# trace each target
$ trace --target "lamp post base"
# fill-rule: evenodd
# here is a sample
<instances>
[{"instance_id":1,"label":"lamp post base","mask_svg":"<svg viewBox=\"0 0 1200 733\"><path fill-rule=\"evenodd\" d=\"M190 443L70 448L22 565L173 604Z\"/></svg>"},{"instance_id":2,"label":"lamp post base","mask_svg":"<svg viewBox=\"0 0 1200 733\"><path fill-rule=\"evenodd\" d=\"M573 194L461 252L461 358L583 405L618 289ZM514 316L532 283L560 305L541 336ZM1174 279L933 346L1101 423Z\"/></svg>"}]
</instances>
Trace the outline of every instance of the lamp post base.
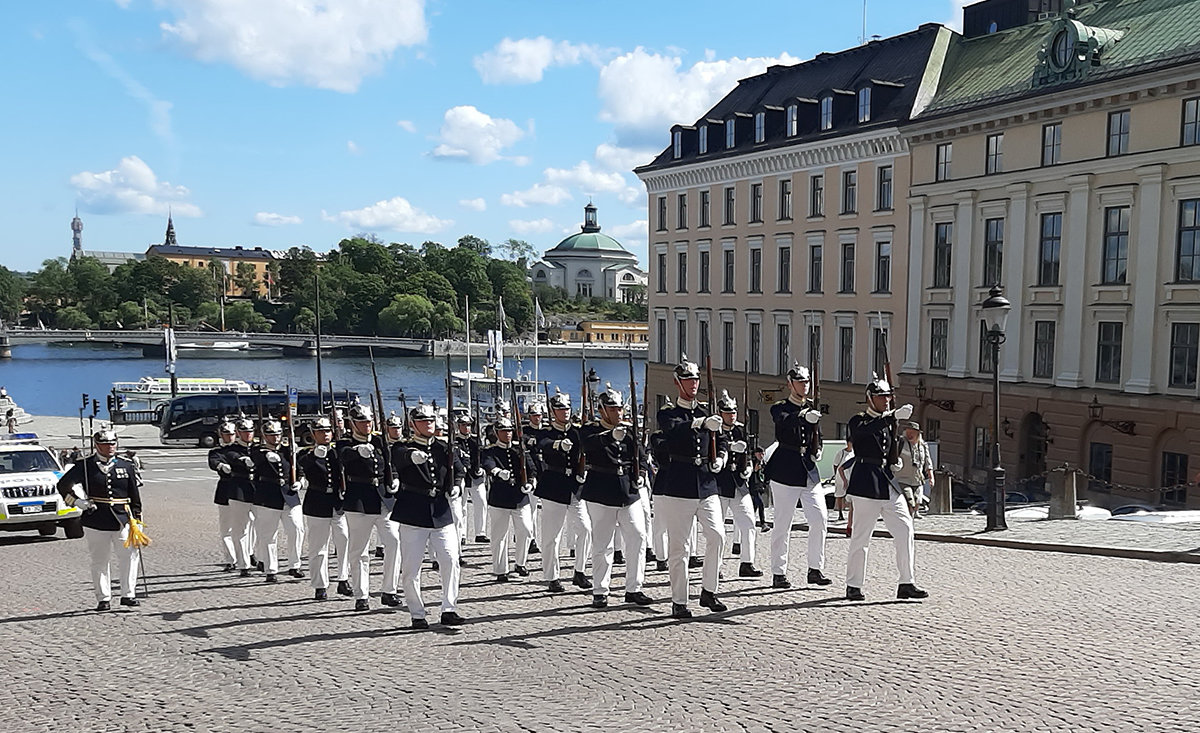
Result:
<instances>
[{"instance_id":1,"label":"lamp post base","mask_svg":"<svg viewBox=\"0 0 1200 733\"><path fill-rule=\"evenodd\" d=\"M986 510L986 522L985 531L999 531L1008 529L1005 514L1005 471L1003 467L997 465L992 467L989 476L989 491L990 495Z\"/></svg>"}]
</instances>

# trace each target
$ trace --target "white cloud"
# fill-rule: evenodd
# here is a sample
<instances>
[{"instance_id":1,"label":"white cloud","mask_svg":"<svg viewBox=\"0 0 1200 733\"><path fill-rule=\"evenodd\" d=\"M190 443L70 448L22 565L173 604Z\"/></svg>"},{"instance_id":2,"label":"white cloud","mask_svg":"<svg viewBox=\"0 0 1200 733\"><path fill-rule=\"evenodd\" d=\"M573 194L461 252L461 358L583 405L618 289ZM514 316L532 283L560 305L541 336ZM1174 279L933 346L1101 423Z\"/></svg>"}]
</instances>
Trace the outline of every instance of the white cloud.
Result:
<instances>
[{"instance_id":1,"label":"white cloud","mask_svg":"<svg viewBox=\"0 0 1200 733\"><path fill-rule=\"evenodd\" d=\"M554 224L548 217L535 220L509 220L508 224L511 229L518 234L525 235L536 233L543 233L551 231L555 228Z\"/></svg>"},{"instance_id":2,"label":"white cloud","mask_svg":"<svg viewBox=\"0 0 1200 733\"><path fill-rule=\"evenodd\" d=\"M963 21L963 8L975 0L950 0L950 17L944 24L958 33L962 33Z\"/></svg>"},{"instance_id":3,"label":"white cloud","mask_svg":"<svg viewBox=\"0 0 1200 733\"><path fill-rule=\"evenodd\" d=\"M169 43L180 46L203 63L229 63L253 78L278 86L298 84L348 93L356 91L365 76L379 71L398 48L425 43L428 33L423 0L253 0L155 0L173 14L175 22L164 22L160 26Z\"/></svg>"},{"instance_id":4,"label":"white cloud","mask_svg":"<svg viewBox=\"0 0 1200 733\"><path fill-rule=\"evenodd\" d=\"M293 225L302 223L302 219L297 216L292 216L269 212L257 212L254 216L252 223L257 226L274 227L289 225Z\"/></svg>"},{"instance_id":5,"label":"white cloud","mask_svg":"<svg viewBox=\"0 0 1200 733\"><path fill-rule=\"evenodd\" d=\"M587 161L582 161L570 169L547 168L544 172L547 183L568 186L573 186L585 194L611 193L624 203L629 204L637 200L641 194L640 190L629 185L622 173L614 171L608 172L597 170Z\"/></svg>"},{"instance_id":6,"label":"white cloud","mask_svg":"<svg viewBox=\"0 0 1200 733\"><path fill-rule=\"evenodd\" d=\"M361 148L356 142L352 140L348 140L346 144L348 153L352 155L359 155L361 152Z\"/></svg>"},{"instance_id":7,"label":"white cloud","mask_svg":"<svg viewBox=\"0 0 1200 733\"><path fill-rule=\"evenodd\" d=\"M492 49L476 57L473 63L484 84L526 84L540 81L545 70L552 66L568 66L588 62L598 65L605 54L599 47L586 44L573 44L565 41L555 42L544 36L514 40L506 37Z\"/></svg>"},{"instance_id":8,"label":"white cloud","mask_svg":"<svg viewBox=\"0 0 1200 733\"><path fill-rule=\"evenodd\" d=\"M459 204L465 208L480 212L485 211L487 207L486 200L483 198L476 198L472 199L459 200Z\"/></svg>"},{"instance_id":9,"label":"white cloud","mask_svg":"<svg viewBox=\"0 0 1200 733\"><path fill-rule=\"evenodd\" d=\"M602 143L596 147L594 156L598 164L605 169L626 172L631 172L634 168L651 162L659 151L647 148L643 149L624 147L607 143Z\"/></svg>"},{"instance_id":10,"label":"white cloud","mask_svg":"<svg viewBox=\"0 0 1200 733\"><path fill-rule=\"evenodd\" d=\"M462 105L448 109L445 113L438 144L431 153L436 158L462 159L478 165L488 164L504 158L500 153L521 139L526 134L516 123L504 118L494 118L469 105ZM519 162L523 159L513 159Z\"/></svg>"},{"instance_id":11,"label":"white cloud","mask_svg":"<svg viewBox=\"0 0 1200 733\"><path fill-rule=\"evenodd\" d=\"M608 231L613 237L619 240L630 239L645 240L648 235L648 221L643 219L622 225L611 227Z\"/></svg>"},{"instance_id":12,"label":"white cloud","mask_svg":"<svg viewBox=\"0 0 1200 733\"><path fill-rule=\"evenodd\" d=\"M415 123L409 120L397 120L397 126L410 133L415 133L417 129Z\"/></svg>"},{"instance_id":13,"label":"white cloud","mask_svg":"<svg viewBox=\"0 0 1200 733\"><path fill-rule=\"evenodd\" d=\"M71 176L70 183L74 187L81 206L86 211L102 214L167 214L169 209L175 215L193 217L203 216L199 207L186 201L191 192L184 186L176 186L164 181L159 181L151 168L137 156L129 156L122 159L114 169L97 173L86 171Z\"/></svg>"},{"instance_id":14,"label":"white cloud","mask_svg":"<svg viewBox=\"0 0 1200 733\"><path fill-rule=\"evenodd\" d=\"M438 232L452 225L453 221L439 219L413 206L404 197L394 197L357 210L342 211L332 216L322 210L322 218L327 221L340 223L350 229L361 231L384 230L429 234Z\"/></svg>"},{"instance_id":15,"label":"white cloud","mask_svg":"<svg viewBox=\"0 0 1200 733\"><path fill-rule=\"evenodd\" d=\"M651 53L640 47L608 62L600 69L598 91L602 106L600 119L614 124L619 141L650 147L661 139L665 146L668 128L675 123L690 124L736 86L738 79L764 72L770 64L796 64L801 60L786 53L776 58L759 57L701 61L685 68L680 56Z\"/></svg>"},{"instance_id":16,"label":"white cloud","mask_svg":"<svg viewBox=\"0 0 1200 733\"><path fill-rule=\"evenodd\" d=\"M503 205L524 208L533 205L556 205L572 198L568 190L558 185L550 185L538 183L525 190L501 195L500 200Z\"/></svg>"}]
</instances>

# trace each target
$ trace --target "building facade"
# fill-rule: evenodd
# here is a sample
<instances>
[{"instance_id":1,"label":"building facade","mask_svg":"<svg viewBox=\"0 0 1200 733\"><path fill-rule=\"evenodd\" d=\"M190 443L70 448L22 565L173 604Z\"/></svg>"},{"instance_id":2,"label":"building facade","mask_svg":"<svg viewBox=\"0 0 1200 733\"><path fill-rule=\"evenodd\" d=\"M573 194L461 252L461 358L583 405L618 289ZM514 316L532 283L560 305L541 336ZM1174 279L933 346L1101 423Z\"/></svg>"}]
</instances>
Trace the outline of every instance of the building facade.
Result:
<instances>
[{"instance_id":1,"label":"building facade","mask_svg":"<svg viewBox=\"0 0 1200 733\"><path fill-rule=\"evenodd\" d=\"M648 326L644 323L637 323L610 321L583 321L576 324L551 326L547 330L548 340L569 343L594 343L608 345L635 344L643 345L648 342Z\"/></svg>"},{"instance_id":2,"label":"building facade","mask_svg":"<svg viewBox=\"0 0 1200 733\"><path fill-rule=\"evenodd\" d=\"M904 130L911 153L909 292L902 400L919 403L919 417L940 444L940 461L970 485L981 486L991 462L991 371L998 368L1002 394L1000 447L1011 489L1036 488L1048 468L1069 464L1087 471L1087 496L1102 507L1139 503L1177 507L1200 504L1200 495L1184 486L1196 472L1200 450L1197 355L1200 345L1200 38L1200 3L1193 0L1111 0L1084 4L1019 27L952 39L936 95ZM984 342L979 305L998 282L1013 305L998 366Z\"/></svg>"},{"instance_id":3,"label":"building facade","mask_svg":"<svg viewBox=\"0 0 1200 733\"><path fill-rule=\"evenodd\" d=\"M616 240L602 232L597 217L597 208L590 203L585 206L585 219L580 232L564 239L528 268L533 284L554 287L564 291L568 297L597 297L621 303L635 302L645 293L646 273L638 266L637 257L626 249Z\"/></svg>"},{"instance_id":4,"label":"building facade","mask_svg":"<svg viewBox=\"0 0 1200 733\"><path fill-rule=\"evenodd\" d=\"M217 284L218 291L223 288L225 297L272 297L274 291L275 265L278 258L275 252L260 247L246 248L241 246L229 247L203 247L178 245L173 223L169 216L164 242L160 245L151 245L146 252L146 256L158 256L187 267L208 269Z\"/></svg>"}]
</instances>

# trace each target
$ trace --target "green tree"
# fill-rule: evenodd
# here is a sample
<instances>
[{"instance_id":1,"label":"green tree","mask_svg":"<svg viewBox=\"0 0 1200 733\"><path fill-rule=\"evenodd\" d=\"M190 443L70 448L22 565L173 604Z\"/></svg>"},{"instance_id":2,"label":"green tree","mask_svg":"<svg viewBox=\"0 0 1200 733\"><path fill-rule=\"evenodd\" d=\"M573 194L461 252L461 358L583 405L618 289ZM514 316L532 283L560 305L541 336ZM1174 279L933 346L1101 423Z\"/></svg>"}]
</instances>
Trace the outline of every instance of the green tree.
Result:
<instances>
[{"instance_id":1,"label":"green tree","mask_svg":"<svg viewBox=\"0 0 1200 733\"><path fill-rule=\"evenodd\" d=\"M63 329L87 329L95 327L95 323L85 310L77 306L68 306L58 310L55 315L56 317L56 327Z\"/></svg>"},{"instance_id":2,"label":"green tree","mask_svg":"<svg viewBox=\"0 0 1200 733\"><path fill-rule=\"evenodd\" d=\"M135 329L146 328L145 317L144 310L140 304L132 301L124 301L117 306L116 313L116 318L120 323L121 327L127 329Z\"/></svg>"},{"instance_id":3,"label":"green tree","mask_svg":"<svg viewBox=\"0 0 1200 733\"><path fill-rule=\"evenodd\" d=\"M532 327L534 312L530 286L526 279L526 271L514 263L503 260L490 260L487 267L487 274L495 294L503 298L504 308L509 320L509 327L518 332L522 332Z\"/></svg>"},{"instance_id":4,"label":"green tree","mask_svg":"<svg viewBox=\"0 0 1200 733\"><path fill-rule=\"evenodd\" d=\"M22 309L22 301L27 289L26 281L8 268L0 266L0 319L9 322L15 322Z\"/></svg>"},{"instance_id":5,"label":"green tree","mask_svg":"<svg viewBox=\"0 0 1200 733\"><path fill-rule=\"evenodd\" d=\"M397 272L402 275L412 275L427 268L422 255L417 249L406 243L393 243L387 247L393 258Z\"/></svg>"},{"instance_id":6,"label":"green tree","mask_svg":"<svg viewBox=\"0 0 1200 733\"><path fill-rule=\"evenodd\" d=\"M220 304L210 301L200 303L195 312L195 315L198 323L202 323L215 328L219 328L221 324L220 315Z\"/></svg>"},{"instance_id":7,"label":"green tree","mask_svg":"<svg viewBox=\"0 0 1200 733\"><path fill-rule=\"evenodd\" d=\"M376 239L372 240L357 237L343 240L338 244L338 256L340 261L349 265L356 271L363 274L377 274L389 280L396 279L401 273L396 272L396 266L391 251Z\"/></svg>"},{"instance_id":8,"label":"green tree","mask_svg":"<svg viewBox=\"0 0 1200 733\"><path fill-rule=\"evenodd\" d=\"M291 321L291 323L295 331L301 333L315 333L316 321L316 317L314 311L306 307L300 307Z\"/></svg>"},{"instance_id":9,"label":"green tree","mask_svg":"<svg viewBox=\"0 0 1200 733\"><path fill-rule=\"evenodd\" d=\"M234 286L241 291L244 296L249 297L256 297L258 293L258 282L254 265L251 262L237 262L233 279Z\"/></svg>"},{"instance_id":10,"label":"green tree","mask_svg":"<svg viewBox=\"0 0 1200 733\"><path fill-rule=\"evenodd\" d=\"M537 254L535 248L527 241L511 238L501 243L497 248L504 258L515 261L534 257Z\"/></svg>"},{"instance_id":11,"label":"green tree","mask_svg":"<svg viewBox=\"0 0 1200 733\"><path fill-rule=\"evenodd\" d=\"M71 279L66 270L67 262L66 258L45 259L40 270L34 274L29 287L30 302L28 307L36 315L49 315L58 306L67 304L72 285Z\"/></svg>"},{"instance_id":12,"label":"green tree","mask_svg":"<svg viewBox=\"0 0 1200 733\"><path fill-rule=\"evenodd\" d=\"M181 305L193 311L197 309L201 303L211 302L215 293L216 284L210 277L206 268L192 268L176 263L170 263L175 265L167 290L167 296L171 301Z\"/></svg>"},{"instance_id":13,"label":"green tree","mask_svg":"<svg viewBox=\"0 0 1200 733\"><path fill-rule=\"evenodd\" d=\"M492 285L488 276L488 260L471 249L460 247L448 250L433 250L425 259L430 270L443 274L451 284L459 298L465 295L470 298L473 309L493 299Z\"/></svg>"},{"instance_id":14,"label":"green tree","mask_svg":"<svg viewBox=\"0 0 1200 733\"><path fill-rule=\"evenodd\" d=\"M251 302L245 301L237 301L227 305L225 315L227 329L249 332L270 332L271 324L263 315L256 310Z\"/></svg>"},{"instance_id":15,"label":"green tree","mask_svg":"<svg viewBox=\"0 0 1200 733\"><path fill-rule=\"evenodd\" d=\"M458 297L453 285L445 276L437 272L426 270L409 275L401 281L399 288L400 294L416 294L424 296L433 303L448 303L453 307Z\"/></svg>"},{"instance_id":16,"label":"green tree","mask_svg":"<svg viewBox=\"0 0 1200 733\"><path fill-rule=\"evenodd\" d=\"M492 249L490 243L485 239L468 234L460 237L457 243L457 247L468 249L483 257L490 257Z\"/></svg>"},{"instance_id":17,"label":"green tree","mask_svg":"<svg viewBox=\"0 0 1200 733\"><path fill-rule=\"evenodd\" d=\"M389 305L380 312L378 319L380 332L384 335L414 337L428 337L432 330L433 305L423 295L401 294L395 296Z\"/></svg>"},{"instance_id":18,"label":"green tree","mask_svg":"<svg viewBox=\"0 0 1200 733\"><path fill-rule=\"evenodd\" d=\"M317 257L309 247L291 247L285 256L279 264L279 293L281 298L294 300L303 297L311 299L314 278L318 269L318 262Z\"/></svg>"},{"instance_id":19,"label":"green tree","mask_svg":"<svg viewBox=\"0 0 1200 733\"><path fill-rule=\"evenodd\" d=\"M430 317L431 330L428 336L440 338L445 336L456 337L462 334L464 327L464 321L456 315L453 307L450 303L442 302L435 302L432 307L432 313Z\"/></svg>"}]
</instances>

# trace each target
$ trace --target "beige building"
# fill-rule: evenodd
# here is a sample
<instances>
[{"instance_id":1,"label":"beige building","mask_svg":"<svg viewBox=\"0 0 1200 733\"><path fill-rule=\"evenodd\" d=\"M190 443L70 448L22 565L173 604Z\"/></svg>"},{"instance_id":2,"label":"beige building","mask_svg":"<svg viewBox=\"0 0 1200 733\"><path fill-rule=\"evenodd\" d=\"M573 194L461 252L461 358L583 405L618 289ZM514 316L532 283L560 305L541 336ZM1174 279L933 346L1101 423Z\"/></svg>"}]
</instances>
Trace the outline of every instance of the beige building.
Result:
<instances>
[{"instance_id":1,"label":"beige building","mask_svg":"<svg viewBox=\"0 0 1200 733\"><path fill-rule=\"evenodd\" d=\"M990 285L1002 283L1013 306L998 366L1002 397L1001 455L1011 490L1037 489L1045 470L1068 462L1092 475L1088 495L1098 504L1196 505L1200 494L1183 486L1200 467L1197 355L1200 344L1200 37L1200 1L1108 0L1083 4L1042 20L971 37L953 37L935 97L904 129L912 159L910 256L906 345L901 399L920 404L919 416L941 445L940 462L978 488L990 463L991 365L983 340L980 307ZM966 29L987 27L969 6ZM996 8L994 1L974 7L976 14Z\"/></svg>"},{"instance_id":2,"label":"beige building","mask_svg":"<svg viewBox=\"0 0 1200 733\"><path fill-rule=\"evenodd\" d=\"M546 330L550 341L561 341L567 343L629 344L645 344L648 340L648 326L644 323L639 323L608 321L584 321L571 325L552 326Z\"/></svg>"},{"instance_id":3,"label":"beige building","mask_svg":"<svg viewBox=\"0 0 1200 733\"><path fill-rule=\"evenodd\" d=\"M910 177L908 143L898 129L931 98L951 32L937 25L925 25L915 31L792 66L777 66L743 81L697 122L671 128L671 145L651 163L635 171L647 187L649 207L649 391L657 403L674 394L670 370L683 354L702 363L710 353L718 388L740 396L746 369L750 374L749 425L754 428L771 400L777 398L792 361L819 367L822 400L830 409L829 437L833 437L856 410L872 372L883 373L885 344L890 344L894 368L899 370L904 342L908 253L907 183Z\"/></svg>"},{"instance_id":4,"label":"beige building","mask_svg":"<svg viewBox=\"0 0 1200 733\"><path fill-rule=\"evenodd\" d=\"M228 297L249 296L254 294L238 286L239 264L247 271L247 281L253 279L255 292L260 297L270 298L274 288L272 280L273 263L279 259L274 252L261 247L245 248L241 246L229 247L203 247L178 245L172 221L169 217L164 244L150 246L144 256L158 256L187 267L208 269L215 280L224 279L224 295ZM214 271L213 262L219 269Z\"/></svg>"}]
</instances>

